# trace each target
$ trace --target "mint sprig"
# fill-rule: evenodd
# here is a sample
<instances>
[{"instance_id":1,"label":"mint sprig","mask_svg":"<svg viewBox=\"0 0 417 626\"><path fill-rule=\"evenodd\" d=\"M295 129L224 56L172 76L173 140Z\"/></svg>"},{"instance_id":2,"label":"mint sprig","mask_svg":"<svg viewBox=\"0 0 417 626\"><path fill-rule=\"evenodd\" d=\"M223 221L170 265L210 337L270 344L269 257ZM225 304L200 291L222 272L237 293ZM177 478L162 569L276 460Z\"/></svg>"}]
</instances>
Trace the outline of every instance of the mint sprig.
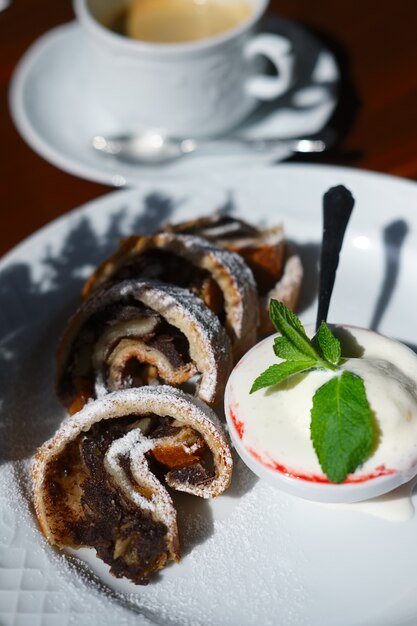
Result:
<instances>
[{"instance_id":1,"label":"mint sprig","mask_svg":"<svg viewBox=\"0 0 417 626\"><path fill-rule=\"evenodd\" d=\"M311 424L310 431L312 443L322 469L331 482L340 483L360 465L364 462L371 452L374 439L374 425L373 414L366 396L364 382L359 376L340 368L342 357L340 343L326 323L322 322L318 331L312 340L308 337L299 318L282 303L276 300L270 300L270 317L276 329L281 335L274 339L274 353L283 361L272 365L254 380L250 393L269 386L278 385L288 378L300 373L318 369L328 369L334 372L334 377L315 391L311 413Z\"/></svg>"},{"instance_id":2,"label":"mint sprig","mask_svg":"<svg viewBox=\"0 0 417 626\"><path fill-rule=\"evenodd\" d=\"M322 323L316 337L313 341L309 339L299 318L281 302L271 299L269 311L271 320L281 336L274 338L274 353L284 362L273 365L260 375L253 383L250 393L264 387L278 384L287 378L297 373L304 372L315 369L328 369L335 370L340 360L341 349L339 341L331 332L326 323Z\"/></svg>"}]
</instances>

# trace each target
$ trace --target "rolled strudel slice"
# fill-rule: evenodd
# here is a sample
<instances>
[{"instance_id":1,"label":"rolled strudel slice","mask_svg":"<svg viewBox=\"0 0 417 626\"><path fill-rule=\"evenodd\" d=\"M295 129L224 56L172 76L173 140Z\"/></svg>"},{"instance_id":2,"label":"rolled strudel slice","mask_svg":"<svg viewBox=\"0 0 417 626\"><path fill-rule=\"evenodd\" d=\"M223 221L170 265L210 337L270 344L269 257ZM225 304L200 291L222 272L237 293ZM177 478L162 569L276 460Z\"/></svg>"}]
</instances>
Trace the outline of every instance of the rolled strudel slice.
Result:
<instances>
[{"instance_id":1,"label":"rolled strudel slice","mask_svg":"<svg viewBox=\"0 0 417 626\"><path fill-rule=\"evenodd\" d=\"M294 309L297 303L303 275L303 270L300 258L286 241L284 230L281 225L263 229L253 226L242 220L229 216L223 216L218 214L164 227L168 231L186 235L195 235L205 238L216 245L237 253L243 257L253 273L256 282L259 301L259 309L260 321L258 333L263 334L274 331L268 312L270 298L282 300L290 309Z\"/></svg>"},{"instance_id":2,"label":"rolled strudel slice","mask_svg":"<svg viewBox=\"0 0 417 626\"><path fill-rule=\"evenodd\" d=\"M225 384L232 365L232 356L229 338L217 317L201 300L186 290L153 280L130 279L95 291L83 302L68 323L59 346L57 356L57 394L70 413L78 411L88 400L122 388L137 387L150 384L169 384L174 386L195 383L195 394L212 406L221 399Z\"/></svg>"},{"instance_id":3,"label":"rolled strudel slice","mask_svg":"<svg viewBox=\"0 0 417 626\"><path fill-rule=\"evenodd\" d=\"M112 282L134 277L158 279L188 289L201 299L219 317L231 340L235 361L255 343L258 320L257 291L252 273L240 256L225 250L199 237L162 232L151 236L133 236L123 241L116 253L99 267L87 282L83 290L84 296L88 296L96 287L106 282Z\"/></svg>"},{"instance_id":4,"label":"rolled strudel slice","mask_svg":"<svg viewBox=\"0 0 417 626\"><path fill-rule=\"evenodd\" d=\"M231 453L222 428L214 412L201 401L171 387L161 386L118 391L89 403L78 413L67 419L54 436L37 451L33 466L34 504L41 529L49 543L74 548L89 546L95 548L98 557L108 564L116 577L126 577L136 583L145 584L151 574L161 569L168 561L180 561L180 548L175 509L171 498L162 481L172 488L206 498L218 496L229 486L232 469Z\"/></svg>"}]
</instances>

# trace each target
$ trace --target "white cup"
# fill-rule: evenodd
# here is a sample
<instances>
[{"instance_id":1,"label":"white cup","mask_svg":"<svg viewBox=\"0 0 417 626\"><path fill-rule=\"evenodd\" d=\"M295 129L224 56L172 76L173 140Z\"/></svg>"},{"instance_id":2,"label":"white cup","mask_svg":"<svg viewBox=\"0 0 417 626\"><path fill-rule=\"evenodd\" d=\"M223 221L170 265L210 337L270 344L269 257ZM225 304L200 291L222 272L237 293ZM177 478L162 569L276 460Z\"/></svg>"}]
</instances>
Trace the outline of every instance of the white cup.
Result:
<instances>
[{"instance_id":1,"label":"white cup","mask_svg":"<svg viewBox=\"0 0 417 626\"><path fill-rule=\"evenodd\" d=\"M275 34L256 32L269 0L250 0L253 9L247 20L220 35L185 43L166 44L144 42L118 34L105 26L126 4L127 0L74 0L75 13L89 43L88 49L92 86L105 107L107 114L117 121L117 127L126 131L143 127L156 127L170 133L200 135L220 134L229 131L247 117L261 101L276 99L287 91L293 82L294 62L290 40ZM276 75L265 75L267 58L276 69Z\"/></svg>"}]
</instances>

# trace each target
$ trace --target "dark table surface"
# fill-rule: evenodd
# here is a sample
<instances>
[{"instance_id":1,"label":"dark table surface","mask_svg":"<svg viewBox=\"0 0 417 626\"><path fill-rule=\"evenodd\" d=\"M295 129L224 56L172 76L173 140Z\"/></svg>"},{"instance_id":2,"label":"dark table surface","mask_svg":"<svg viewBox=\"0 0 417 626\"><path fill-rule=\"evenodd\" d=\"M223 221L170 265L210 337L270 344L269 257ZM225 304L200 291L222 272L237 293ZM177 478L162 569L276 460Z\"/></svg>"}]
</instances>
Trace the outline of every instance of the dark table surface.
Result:
<instances>
[{"instance_id":1,"label":"dark table surface","mask_svg":"<svg viewBox=\"0 0 417 626\"><path fill-rule=\"evenodd\" d=\"M333 1L327 0L271 0L270 12L298 21L323 39L336 55L342 71L342 98L332 121L340 132L340 138L335 147L323 155L307 158L311 161L369 169L417 180L417 2L413 0L379 1L369 0L359 3L354 0ZM2 142L0 161L0 179L2 220L0 231L0 256L20 241L51 220L92 199L108 192L111 188L81 179L61 171L38 156L22 140L13 125L8 110L8 94L9 82L18 60L33 41L56 25L74 19L71 0L13 0L9 8L0 13L0 126Z\"/></svg>"}]
</instances>

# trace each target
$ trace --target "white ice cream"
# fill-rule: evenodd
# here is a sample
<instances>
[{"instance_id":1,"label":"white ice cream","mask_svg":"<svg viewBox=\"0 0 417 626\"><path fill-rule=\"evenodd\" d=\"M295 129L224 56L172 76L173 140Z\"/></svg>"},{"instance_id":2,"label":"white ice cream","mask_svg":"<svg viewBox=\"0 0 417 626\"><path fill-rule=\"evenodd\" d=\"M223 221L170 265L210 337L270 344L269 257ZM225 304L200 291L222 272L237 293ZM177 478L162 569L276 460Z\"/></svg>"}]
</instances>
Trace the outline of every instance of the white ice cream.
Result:
<instances>
[{"instance_id":1,"label":"white ice cream","mask_svg":"<svg viewBox=\"0 0 417 626\"><path fill-rule=\"evenodd\" d=\"M260 390L250 395L249 391L255 378L269 366L278 361L273 352L273 335L257 345L245 355L233 372L228 384L226 409L244 448L253 456L266 465L281 471L277 466L281 466L292 475L309 479L325 478L319 464L310 439L310 427L312 400L315 390L335 375L332 371L315 371L292 377L278 389L273 387ZM417 355L404 345L370 331L351 327L340 329L342 344L352 357L364 352L360 357L347 359L342 368L357 374L363 378L369 403L373 411L380 434L378 445L370 457L349 479L355 480L374 477L386 472L401 472L410 477L416 473L415 466L417 462Z\"/></svg>"}]
</instances>

